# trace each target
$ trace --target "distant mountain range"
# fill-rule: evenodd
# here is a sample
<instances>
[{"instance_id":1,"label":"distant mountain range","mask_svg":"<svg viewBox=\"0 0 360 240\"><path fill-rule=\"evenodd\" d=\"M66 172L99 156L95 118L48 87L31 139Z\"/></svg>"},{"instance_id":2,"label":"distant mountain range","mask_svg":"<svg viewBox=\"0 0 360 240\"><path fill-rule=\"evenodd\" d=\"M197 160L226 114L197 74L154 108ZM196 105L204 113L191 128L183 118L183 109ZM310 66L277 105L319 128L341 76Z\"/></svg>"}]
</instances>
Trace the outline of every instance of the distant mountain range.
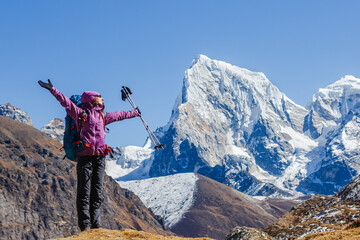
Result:
<instances>
[{"instance_id":1,"label":"distant mountain range","mask_svg":"<svg viewBox=\"0 0 360 240\"><path fill-rule=\"evenodd\" d=\"M144 147L117 147L115 160L109 160L107 171L117 180L136 180L179 173L193 172L201 174L252 196L295 197L305 194L335 194L359 173L360 165L360 121L359 117L360 95L360 79L351 76L347 76L324 88L318 90L305 108L292 101L266 78L264 74L250 71L221 61L213 60L200 54L185 73L182 89L176 101L169 121L166 126L157 129L156 134L162 143L166 146L164 150L154 151L149 140ZM62 120L54 120L42 129L48 135L60 140L63 124ZM11 116L19 115L15 109ZM29 119L25 114L21 119Z\"/></svg>"}]
</instances>

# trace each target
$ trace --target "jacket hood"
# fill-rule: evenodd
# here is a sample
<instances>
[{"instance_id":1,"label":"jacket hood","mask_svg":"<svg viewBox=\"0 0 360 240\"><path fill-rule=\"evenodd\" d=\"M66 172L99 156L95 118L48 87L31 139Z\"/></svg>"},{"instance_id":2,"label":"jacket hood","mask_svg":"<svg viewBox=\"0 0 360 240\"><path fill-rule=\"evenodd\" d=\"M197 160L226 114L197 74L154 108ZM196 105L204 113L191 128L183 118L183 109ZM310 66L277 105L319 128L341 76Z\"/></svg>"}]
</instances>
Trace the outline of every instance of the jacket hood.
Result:
<instances>
[{"instance_id":1,"label":"jacket hood","mask_svg":"<svg viewBox=\"0 0 360 240\"><path fill-rule=\"evenodd\" d=\"M84 108L89 109L94 108L92 109L99 110L103 110L105 107L105 105L101 106L94 106L90 103L98 96L100 96L101 95L97 92L91 91L86 91L82 94L81 99L81 101L83 105Z\"/></svg>"}]
</instances>

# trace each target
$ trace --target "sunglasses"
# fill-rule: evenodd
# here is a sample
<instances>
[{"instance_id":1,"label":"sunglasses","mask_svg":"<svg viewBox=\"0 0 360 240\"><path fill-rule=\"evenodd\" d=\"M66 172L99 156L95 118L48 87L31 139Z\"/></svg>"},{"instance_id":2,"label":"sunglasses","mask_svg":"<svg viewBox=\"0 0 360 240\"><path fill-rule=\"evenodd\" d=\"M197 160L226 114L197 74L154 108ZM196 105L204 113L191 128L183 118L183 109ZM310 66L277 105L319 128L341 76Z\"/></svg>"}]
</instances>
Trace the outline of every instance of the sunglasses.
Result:
<instances>
[{"instance_id":1,"label":"sunglasses","mask_svg":"<svg viewBox=\"0 0 360 240\"><path fill-rule=\"evenodd\" d=\"M93 96L101 98L103 96L99 95L90 95Z\"/></svg>"}]
</instances>

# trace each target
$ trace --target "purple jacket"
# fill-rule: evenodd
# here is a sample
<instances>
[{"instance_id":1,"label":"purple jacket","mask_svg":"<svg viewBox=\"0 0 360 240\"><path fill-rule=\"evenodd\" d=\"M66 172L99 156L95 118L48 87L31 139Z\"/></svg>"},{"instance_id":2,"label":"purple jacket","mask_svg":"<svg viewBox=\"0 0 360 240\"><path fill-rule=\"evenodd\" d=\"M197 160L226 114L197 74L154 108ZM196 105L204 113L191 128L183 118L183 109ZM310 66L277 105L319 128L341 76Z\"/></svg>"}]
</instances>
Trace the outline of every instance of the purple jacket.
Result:
<instances>
[{"instance_id":1,"label":"purple jacket","mask_svg":"<svg viewBox=\"0 0 360 240\"><path fill-rule=\"evenodd\" d=\"M77 122L78 117L82 114L84 109L87 113L88 117L83 126L80 134L80 138L88 143L90 147L87 147L83 150L77 153L80 156L105 156L106 154L105 136L106 136L104 125L103 115L99 112L104 110L105 106L93 106L91 103L96 97L100 93L87 91L83 93L81 98L82 104L82 108L80 108L69 99L56 89L53 87L50 91L55 98L59 101L62 106L66 108L68 114ZM121 111L106 113L105 125L109 124L113 122L135 117L140 115L135 109L131 111Z\"/></svg>"}]
</instances>

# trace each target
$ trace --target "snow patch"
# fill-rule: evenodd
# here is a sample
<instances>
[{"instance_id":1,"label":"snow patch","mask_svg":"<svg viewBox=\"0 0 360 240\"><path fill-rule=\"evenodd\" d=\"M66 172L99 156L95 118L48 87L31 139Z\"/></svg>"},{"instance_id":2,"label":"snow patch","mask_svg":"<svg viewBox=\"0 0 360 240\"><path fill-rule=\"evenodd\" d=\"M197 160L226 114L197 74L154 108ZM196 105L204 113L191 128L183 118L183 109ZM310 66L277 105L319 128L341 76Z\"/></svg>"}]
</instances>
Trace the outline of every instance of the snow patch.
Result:
<instances>
[{"instance_id":1,"label":"snow patch","mask_svg":"<svg viewBox=\"0 0 360 240\"><path fill-rule=\"evenodd\" d=\"M106 166L105 170L108 175L115 179L123 177L127 175L133 173L131 179L132 180L139 179L148 178L148 172L145 170L149 170L150 166L152 162L154 149L150 148L150 144L146 144L144 147L132 146L128 146L124 148L115 148L115 159L108 159L106 162ZM137 174L133 174L135 170ZM129 176L126 180L130 180Z\"/></svg>"}]
</instances>

